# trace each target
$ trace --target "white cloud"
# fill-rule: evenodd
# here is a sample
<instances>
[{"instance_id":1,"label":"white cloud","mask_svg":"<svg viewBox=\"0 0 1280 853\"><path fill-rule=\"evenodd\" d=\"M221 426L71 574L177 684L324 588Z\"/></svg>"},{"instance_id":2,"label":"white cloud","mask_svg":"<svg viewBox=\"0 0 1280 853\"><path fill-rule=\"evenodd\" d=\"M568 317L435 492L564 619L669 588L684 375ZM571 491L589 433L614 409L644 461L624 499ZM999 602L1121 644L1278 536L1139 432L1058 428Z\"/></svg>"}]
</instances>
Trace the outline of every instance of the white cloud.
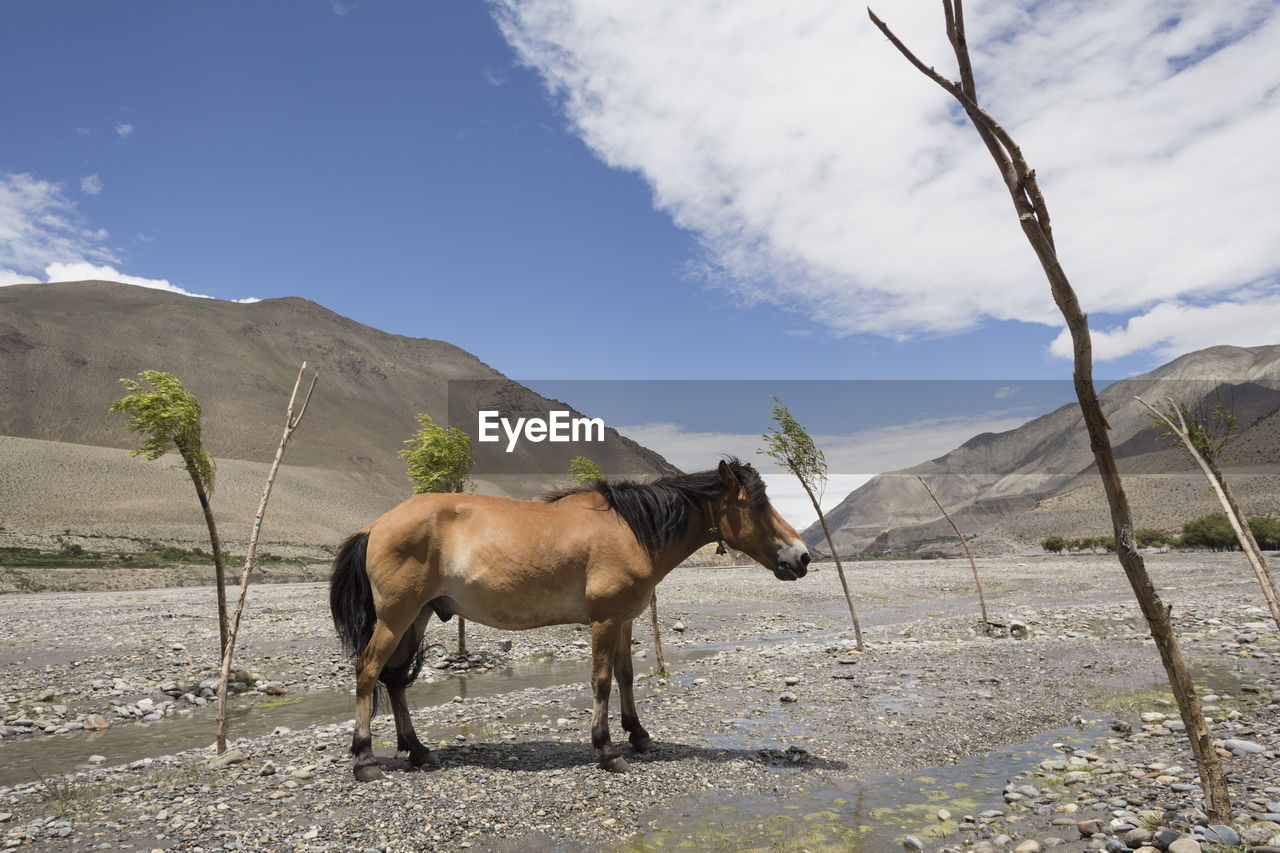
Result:
<instances>
[{"instance_id":1,"label":"white cloud","mask_svg":"<svg viewBox=\"0 0 1280 853\"><path fill-rule=\"evenodd\" d=\"M120 122L115 123L115 130L120 139L126 141L131 138L135 131L134 125L130 123Z\"/></svg>"},{"instance_id":2,"label":"white cloud","mask_svg":"<svg viewBox=\"0 0 1280 853\"><path fill-rule=\"evenodd\" d=\"M5 286L17 284L36 283L33 277L21 274L8 269L0 268L0 286Z\"/></svg>"},{"instance_id":3,"label":"white cloud","mask_svg":"<svg viewBox=\"0 0 1280 853\"><path fill-rule=\"evenodd\" d=\"M673 0L491 0L496 20L522 61L540 71L576 132L606 164L640 174L651 186L656 206L701 240L704 272L749 300L768 300L812 314L838 332L903 336L962 331L991 317L1061 325L1044 277L1017 226L1007 194L985 149L944 92L909 66L868 21L863 5L825 0L781 4L767 0L704 4ZM1280 161L1269 150L1280 133L1280 63L1280 8L1272 3L1213 4L1179 0L1048 2L972 6L967 27L983 102L1019 140L1048 196L1060 255L1087 311L1126 315L1171 300L1231 301L1246 284L1267 281L1266 293L1279 292L1280 242L1274 239L1274 186L1280 185ZM954 74L937 4L884 2L878 10L926 62Z\"/></svg>"},{"instance_id":4,"label":"white cloud","mask_svg":"<svg viewBox=\"0 0 1280 853\"><path fill-rule=\"evenodd\" d=\"M331 7L333 14L344 17L351 11L361 5L357 2L342 2L342 0L331 0Z\"/></svg>"},{"instance_id":5,"label":"white cloud","mask_svg":"<svg viewBox=\"0 0 1280 853\"><path fill-rule=\"evenodd\" d=\"M102 182L100 178L96 173L82 178L80 183L82 192L91 195L96 195L100 194L103 188Z\"/></svg>"},{"instance_id":6,"label":"white cloud","mask_svg":"<svg viewBox=\"0 0 1280 853\"><path fill-rule=\"evenodd\" d=\"M91 280L119 282L206 298L203 294L192 293L166 280L140 277L120 272L116 266L122 262L115 251L104 245L109 236L105 230L88 227L60 185L37 179L30 175L0 173L0 286L27 283ZM251 297L232 301L257 302Z\"/></svg>"},{"instance_id":7,"label":"white cloud","mask_svg":"<svg viewBox=\"0 0 1280 853\"><path fill-rule=\"evenodd\" d=\"M1151 350L1159 357L1169 359L1196 349L1227 343L1238 346L1270 345L1280 342L1280 295L1274 295L1254 301L1225 301L1203 306L1174 302L1161 303L1145 313L1130 318L1124 326L1110 329L1090 329L1095 360L1102 361L1119 358L1135 352ZM1073 358L1072 342L1068 331L1064 329L1050 346L1050 353L1061 358Z\"/></svg>"},{"instance_id":8,"label":"white cloud","mask_svg":"<svg viewBox=\"0 0 1280 853\"><path fill-rule=\"evenodd\" d=\"M852 491L878 473L910 467L945 454L979 433L1011 431L1031 419L998 412L982 416L919 420L905 424L838 435L812 435L815 444L822 449L829 471L829 480L821 504L824 511L830 510ZM818 519L806 495L791 475L770 458L755 453L761 444L760 435L686 431L680 424L654 423L616 427L620 433L660 453L668 461L685 471L706 470L724 455L734 455L755 465L766 479L772 501L793 526L802 529Z\"/></svg>"},{"instance_id":9,"label":"white cloud","mask_svg":"<svg viewBox=\"0 0 1280 853\"><path fill-rule=\"evenodd\" d=\"M28 174L0 174L0 267L31 277L51 263L71 259L100 263L115 263L119 260L113 251L102 245L106 232L86 227L72 202L59 185L38 179Z\"/></svg>"},{"instance_id":10,"label":"white cloud","mask_svg":"<svg viewBox=\"0 0 1280 853\"><path fill-rule=\"evenodd\" d=\"M204 294L190 292L163 279L152 279L125 274L109 266L96 266L86 262L60 263L50 264L45 270L47 282L80 281L100 281L122 283L153 289L162 290L198 298L214 299L214 297ZM255 297L229 300L238 303L251 303L261 301Z\"/></svg>"}]
</instances>

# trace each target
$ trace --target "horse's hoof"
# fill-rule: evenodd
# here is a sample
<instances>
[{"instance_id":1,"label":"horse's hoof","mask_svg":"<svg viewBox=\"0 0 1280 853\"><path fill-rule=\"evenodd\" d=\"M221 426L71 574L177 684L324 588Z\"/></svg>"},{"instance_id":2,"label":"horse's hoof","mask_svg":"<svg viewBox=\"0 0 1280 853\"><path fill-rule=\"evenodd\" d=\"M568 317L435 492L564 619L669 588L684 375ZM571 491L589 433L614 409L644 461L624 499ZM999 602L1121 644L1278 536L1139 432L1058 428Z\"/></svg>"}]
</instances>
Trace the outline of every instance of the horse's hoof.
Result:
<instances>
[{"instance_id":1,"label":"horse's hoof","mask_svg":"<svg viewBox=\"0 0 1280 853\"><path fill-rule=\"evenodd\" d=\"M354 774L357 781L366 782L376 781L383 778L383 774L376 763L358 764L354 769Z\"/></svg>"},{"instance_id":2,"label":"horse's hoof","mask_svg":"<svg viewBox=\"0 0 1280 853\"><path fill-rule=\"evenodd\" d=\"M648 752L652 748L653 742L651 738L648 735L632 740L632 746L635 752L640 753Z\"/></svg>"},{"instance_id":3,"label":"horse's hoof","mask_svg":"<svg viewBox=\"0 0 1280 853\"><path fill-rule=\"evenodd\" d=\"M601 767L609 772L620 773L630 771L630 766L628 762L620 756L616 756L602 762Z\"/></svg>"},{"instance_id":4,"label":"horse's hoof","mask_svg":"<svg viewBox=\"0 0 1280 853\"><path fill-rule=\"evenodd\" d=\"M420 754L410 756L410 761L413 766L419 768L425 772L431 772L442 769L441 763L435 754L428 750L424 750L424 752Z\"/></svg>"}]
</instances>

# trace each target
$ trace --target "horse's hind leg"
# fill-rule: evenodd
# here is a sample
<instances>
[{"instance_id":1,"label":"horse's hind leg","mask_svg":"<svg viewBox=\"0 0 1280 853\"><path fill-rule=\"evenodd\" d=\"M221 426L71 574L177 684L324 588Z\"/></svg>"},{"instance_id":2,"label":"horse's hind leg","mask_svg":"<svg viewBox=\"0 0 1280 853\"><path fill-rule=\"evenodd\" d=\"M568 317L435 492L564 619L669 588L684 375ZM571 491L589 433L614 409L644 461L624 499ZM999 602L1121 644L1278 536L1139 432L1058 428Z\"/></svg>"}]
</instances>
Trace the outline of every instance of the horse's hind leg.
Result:
<instances>
[{"instance_id":1,"label":"horse's hind leg","mask_svg":"<svg viewBox=\"0 0 1280 853\"><path fill-rule=\"evenodd\" d=\"M632 632L632 621L628 620L620 631L614 655L614 672L619 688L622 727L629 733L629 741L637 752L646 752L651 747L652 741L649 735L639 722L633 691L634 668L631 650Z\"/></svg>"},{"instance_id":2,"label":"horse's hind leg","mask_svg":"<svg viewBox=\"0 0 1280 853\"><path fill-rule=\"evenodd\" d=\"M382 670L397 648L401 639L416 615L416 611L396 619L396 614L379 614L371 636L357 662L356 678L355 727L351 750L355 757L354 774L359 781L372 781L382 777L372 750L371 721L375 688Z\"/></svg>"},{"instance_id":3,"label":"horse's hind leg","mask_svg":"<svg viewBox=\"0 0 1280 853\"><path fill-rule=\"evenodd\" d=\"M413 727L406 697L407 688L416 679L422 663L421 652L422 635L432 612L425 607L408 631L404 635L394 654L383 669L381 679L387 688L397 732L397 752L408 752L410 761L416 767L424 767L429 770L440 769L440 763L427 747L420 742Z\"/></svg>"},{"instance_id":4,"label":"horse's hind leg","mask_svg":"<svg viewBox=\"0 0 1280 853\"><path fill-rule=\"evenodd\" d=\"M592 684L594 695L592 738L593 747L599 750L601 768L616 772L628 770L629 766L616 746L611 742L608 724L608 708L611 685L613 664L622 627L615 618L592 622L592 641L593 663Z\"/></svg>"}]
</instances>

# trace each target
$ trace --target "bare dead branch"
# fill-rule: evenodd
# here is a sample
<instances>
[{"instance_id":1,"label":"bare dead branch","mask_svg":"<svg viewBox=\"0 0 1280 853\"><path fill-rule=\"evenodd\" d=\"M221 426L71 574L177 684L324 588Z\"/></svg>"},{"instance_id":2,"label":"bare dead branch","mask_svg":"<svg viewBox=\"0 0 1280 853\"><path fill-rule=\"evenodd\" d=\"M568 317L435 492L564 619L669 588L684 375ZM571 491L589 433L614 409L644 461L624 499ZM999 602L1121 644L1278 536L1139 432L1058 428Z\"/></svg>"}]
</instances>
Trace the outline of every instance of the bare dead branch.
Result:
<instances>
[{"instance_id":1,"label":"bare dead branch","mask_svg":"<svg viewBox=\"0 0 1280 853\"><path fill-rule=\"evenodd\" d=\"M939 85L962 104L1004 178L1025 236L1038 258L1072 338L1074 359L1073 380L1087 432L1107 498L1114 528L1118 556L1159 651L1200 770L1208 814L1215 820L1230 820L1231 801L1222 767L1217 757L1200 703L1165 609L1156 592L1135 543L1130 508L1108 433L1110 427L1100 405L1092 378L1092 348L1087 318L1057 257L1046 204L1034 176L1014 140L993 118L978 106L976 96L922 63L869 8L870 19L913 66ZM949 36L962 71L969 63L961 0L944 1Z\"/></svg>"}]
</instances>

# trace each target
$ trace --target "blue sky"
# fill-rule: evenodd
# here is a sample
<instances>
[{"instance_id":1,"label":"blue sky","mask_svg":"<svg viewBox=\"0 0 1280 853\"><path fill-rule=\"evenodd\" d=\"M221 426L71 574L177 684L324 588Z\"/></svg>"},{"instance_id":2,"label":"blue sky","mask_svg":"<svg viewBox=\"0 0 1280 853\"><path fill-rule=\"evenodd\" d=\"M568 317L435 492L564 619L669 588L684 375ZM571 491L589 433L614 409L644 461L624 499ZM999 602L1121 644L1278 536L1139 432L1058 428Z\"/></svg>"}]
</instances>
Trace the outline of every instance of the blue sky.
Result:
<instances>
[{"instance_id":1,"label":"blue sky","mask_svg":"<svg viewBox=\"0 0 1280 853\"><path fill-rule=\"evenodd\" d=\"M363 323L400 334L451 340L515 379L1063 379L1071 376L1059 318L992 166L971 128L956 122L945 95L908 66L872 29L861 6L837 2L690 4L681 0L498 0L491 2L99 3L46 1L3 4L5 106L0 119L0 284L100 276L227 299L304 296ZM1280 323L1280 255L1274 199L1280 168L1270 149L1280 134L1280 13L1276 2L1221 4L1143 0L1123 4L1056 1L971 5L969 30L982 98L1021 142L1049 198L1064 262L1098 333L1099 376L1133 375L1201 345L1274 343ZM930 63L950 68L936 2L898 0L877 10Z\"/></svg>"}]
</instances>

